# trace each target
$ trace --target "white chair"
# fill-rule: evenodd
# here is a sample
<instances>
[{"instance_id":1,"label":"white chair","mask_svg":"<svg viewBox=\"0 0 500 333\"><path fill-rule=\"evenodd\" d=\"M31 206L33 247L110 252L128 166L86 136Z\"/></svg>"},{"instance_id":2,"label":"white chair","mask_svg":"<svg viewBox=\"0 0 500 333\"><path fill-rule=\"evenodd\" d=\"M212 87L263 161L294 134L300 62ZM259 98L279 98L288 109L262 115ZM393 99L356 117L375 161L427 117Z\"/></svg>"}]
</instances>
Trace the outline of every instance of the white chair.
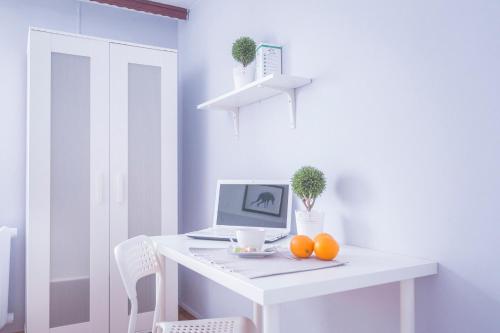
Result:
<instances>
[{"instance_id":1,"label":"white chair","mask_svg":"<svg viewBox=\"0 0 500 333\"><path fill-rule=\"evenodd\" d=\"M131 303L131 310L128 333L136 333L135 329L137 317L138 307L136 287L137 281L143 277L150 275L155 274L157 283L156 292L156 303L152 328L152 332L155 333L159 330L164 333L247 333L255 333L256 329L252 321L243 317L222 318L212 319L169 322L158 322L158 318L160 313L160 297L163 293L162 286L163 278L163 268L157 254L155 244L149 237L141 235L130 239L121 243L115 247L114 252L116 261L129 299Z\"/></svg>"}]
</instances>

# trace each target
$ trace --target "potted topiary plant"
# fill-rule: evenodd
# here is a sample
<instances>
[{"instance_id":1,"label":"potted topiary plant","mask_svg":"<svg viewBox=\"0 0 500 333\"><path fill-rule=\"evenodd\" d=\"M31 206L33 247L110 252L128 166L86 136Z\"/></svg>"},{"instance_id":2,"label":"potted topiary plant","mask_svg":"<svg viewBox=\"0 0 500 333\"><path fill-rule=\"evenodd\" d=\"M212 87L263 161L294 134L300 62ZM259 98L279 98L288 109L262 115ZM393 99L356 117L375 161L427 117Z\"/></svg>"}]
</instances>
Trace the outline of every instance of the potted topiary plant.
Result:
<instances>
[{"instance_id":1,"label":"potted topiary plant","mask_svg":"<svg viewBox=\"0 0 500 333\"><path fill-rule=\"evenodd\" d=\"M324 213L319 211L312 210L314 206L317 197L321 195L326 186L326 180L322 171L310 166L306 166L299 169L294 175L291 182L293 192L301 199L306 209L305 211L301 210L296 210L296 217L297 233L308 236L312 238L323 231L324 217Z\"/></svg>"},{"instance_id":2,"label":"potted topiary plant","mask_svg":"<svg viewBox=\"0 0 500 333\"><path fill-rule=\"evenodd\" d=\"M233 76L235 87L239 88L253 81L255 74L255 67L251 65L255 58L256 52L256 46L255 41L248 37L241 37L234 42L232 48L232 55L235 60L241 64L233 69Z\"/></svg>"}]
</instances>

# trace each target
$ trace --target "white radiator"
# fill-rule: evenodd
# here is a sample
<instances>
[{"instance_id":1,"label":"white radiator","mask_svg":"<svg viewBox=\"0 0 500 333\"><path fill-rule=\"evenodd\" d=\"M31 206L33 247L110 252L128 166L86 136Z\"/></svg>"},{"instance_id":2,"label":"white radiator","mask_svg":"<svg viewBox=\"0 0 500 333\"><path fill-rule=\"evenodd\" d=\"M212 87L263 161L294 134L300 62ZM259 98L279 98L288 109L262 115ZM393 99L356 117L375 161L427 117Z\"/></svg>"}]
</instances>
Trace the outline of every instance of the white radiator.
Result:
<instances>
[{"instance_id":1,"label":"white radiator","mask_svg":"<svg viewBox=\"0 0 500 333\"><path fill-rule=\"evenodd\" d=\"M11 239L17 236L17 229L5 227L0 227L0 329L7 324L12 322L14 318L13 313L8 312L9 284L10 267Z\"/></svg>"}]
</instances>

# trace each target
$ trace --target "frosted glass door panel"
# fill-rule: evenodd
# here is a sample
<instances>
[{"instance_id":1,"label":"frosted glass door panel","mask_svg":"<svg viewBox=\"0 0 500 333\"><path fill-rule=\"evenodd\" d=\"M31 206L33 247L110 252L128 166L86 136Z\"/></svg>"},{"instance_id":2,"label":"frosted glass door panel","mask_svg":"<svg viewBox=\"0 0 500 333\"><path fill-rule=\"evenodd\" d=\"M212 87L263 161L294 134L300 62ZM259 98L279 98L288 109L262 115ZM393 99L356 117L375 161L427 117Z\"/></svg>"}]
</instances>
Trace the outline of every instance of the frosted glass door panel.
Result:
<instances>
[{"instance_id":1,"label":"frosted glass door panel","mask_svg":"<svg viewBox=\"0 0 500 333\"><path fill-rule=\"evenodd\" d=\"M129 174L128 189L128 238L143 234L152 236L161 234L161 67L136 64L128 64L128 170ZM153 311L155 306L155 279L153 275L140 280L137 286L138 295L139 313Z\"/></svg>"},{"instance_id":2,"label":"frosted glass door panel","mask_svg":"<svg viewBox=\"0 0 500 333\"><path fill-rule=\"evenodd\" d=\"M90 140L90 57L58 53L52 53L51 60L51 118L50 221L50 328L90 321Z\"/></svg>"}]
</instances>

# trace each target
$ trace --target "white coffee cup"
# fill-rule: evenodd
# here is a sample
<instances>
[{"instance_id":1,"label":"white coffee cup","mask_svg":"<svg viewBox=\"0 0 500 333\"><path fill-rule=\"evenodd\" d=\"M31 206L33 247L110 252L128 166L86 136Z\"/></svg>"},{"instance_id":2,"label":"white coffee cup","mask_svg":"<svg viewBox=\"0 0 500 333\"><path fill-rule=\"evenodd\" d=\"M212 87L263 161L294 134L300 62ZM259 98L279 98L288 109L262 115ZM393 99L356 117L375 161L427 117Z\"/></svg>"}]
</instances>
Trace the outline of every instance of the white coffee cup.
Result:
<instances>
[{"instance_id":1,"label":"white coffee cup","mask_svg":"<svg viewBox=\"0 0 500 333\"><path fill-rule=\"evenodd\" d=\"M237 240L240 247L245 248L255 249L256 251L260 251L264 245L265 239L265 235L266 231L263 229L241 229L236 231Z\"/></svg>"}]
</instances>

